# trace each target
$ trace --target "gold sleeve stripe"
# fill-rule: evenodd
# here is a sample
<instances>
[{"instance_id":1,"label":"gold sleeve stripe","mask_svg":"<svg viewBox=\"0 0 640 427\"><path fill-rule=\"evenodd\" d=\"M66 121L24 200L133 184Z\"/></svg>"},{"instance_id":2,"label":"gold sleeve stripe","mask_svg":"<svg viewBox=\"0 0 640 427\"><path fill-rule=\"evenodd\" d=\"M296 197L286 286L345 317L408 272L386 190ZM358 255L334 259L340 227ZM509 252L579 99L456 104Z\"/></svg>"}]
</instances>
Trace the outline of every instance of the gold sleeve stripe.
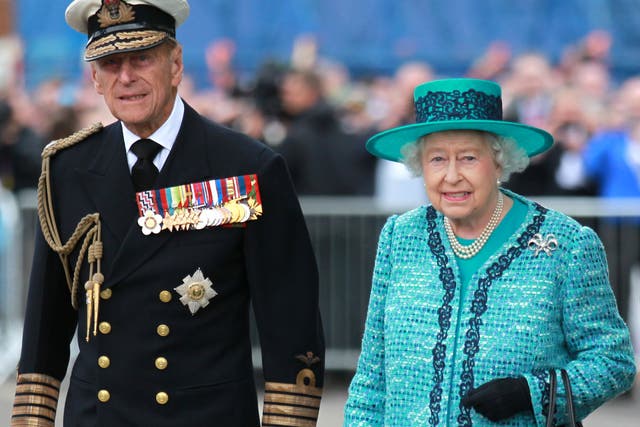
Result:
<instances>
[{"instance_id":1,"label":"gold sleeve stripe","mask_svg":"<svg viewBox=\"0 0 640 427\"><path fill-rule=\"evenodd\" d=\"M10 427L54 427L56 414L56 410L61 382L55 378L47 375L39 374L18 374L17 383Z\"/></svg>"},{"instance_id":2,"label":"gold sleeve stripe","mask_svg":"<svg viewBox=\"0 0 640 427\"><path fill-rule=\"evenodd\" d=\"M268 382L265 385L265 391L268 392L272 391L275 392L291 393L296 394L313 396L322 397L322 388L315 387L295 384Z\"/></svg>"},{"instance_id":3,"label":"gold sleeve stripe","mask_svg":"<svg viewBox=\"0 0 640 427\"><path fill-rule=\"evenodd\" d=\"M29 383L44 384L48 385L58 390L60 389L61 382L55 378L47 375L39 374L19 374L17 380L17 384Z\"/></svg>"},{"instance_id":4,"label":"gold sleeve stripe","mask_svg":"<svg viewBox=\"0 0 640 427\"><path fill-rule=\"evenodd\" d=\"M319 409L320 405L320 398L312 398L300 396L296 396L280 394L265 393L264 400L265 403L269 403L290 405L294 405Z\"/></svg>"},{"instance_id":5,"label":"gold sleeve stripe","mask_svg":"<svg viewBox=\"0 0 640 427\"><path fill-rule=\"evenodd\" d=\"M263 427L272 426L278 426L301 427L316 427L316 421L314 420L297 419L285 417L265 415L263 418L262 423Z\"/></svg>"},{"instance_id":6,"label":"gold sleeve stripe","mask_svg":"<svg viewBox=\"0 0 640 427\"><path fill-rule=\"evenodd\" d=\"M54 422L47 420L34 418L28 417L30 418L12 418L11 421L10 427L54 427Z\"/></svg>"},{"instance_id":7,"label":"gold sleeve stripe","mask_svg":"<svg viewBox=\"0 0 640 427\"><path fill-rule=\"evenodd\" d=\"M27 416L32 416L44 418L54 421L55 419L55 410L52 410L49 408L32 405L24 406L17 405L13 407L12 417Z\"/></svg>"},{"instance_id":8,"label":"gold sleeve stripe","mask_svg":"<svg viewBox=\"0 0 640 427\"><path fill-rule=\"evenodd\" d=\"M57 400L59 396L59 392L58 389L52 388L48 385L34 384L19 384L16 388L15 396L28 395L36 395L47 396Z\"/></svg>"},{"instance_id":9,"label":"gold sleeve stripe","mask_svg":"<svg viewBox=\"0 0 640 427\"><path fill-rule=\"evenodd\" d=\"M310 418L317 419L319 413L319 409L314 409L303 407L299 407L283 405L271 404L265 404L263 410L263 414L276 415L294 416Z\"/></svg>"},{"instance_id":10,"label":"gold sleeve stripe","mask_svg":"<svg viewBox=\"0 0 640 427\"><path fill-rule=\"evenodd\" d=\"M54 427L56 420L56 416L55 412L51 411L48 413L23 413L18 411L17 412L15 406L11 415L11 427L26 425L29 426L39 426Z\"/></svg>"},{"instance_id":11,"label":"gold sleeve stripe","mask_svg":"<svg viewBox=\"0 0 640 427\"><path fill-rule=\"evenodd\" d=\"M322 389L314 386L315 382L313 371L306 369L301 372L305 378L310 377L310 384L303 382L304 378L299 374L296 384L269 382L265 382L265 390L263 412L263 426L283 426L306 427L315 427L317 421L321 399ZM308 370L309 375L306 375Z\"/></svg>"},{"instance_id":12,"label":"gold sleeve stripe","mask_svg":"<svg viewBox=\"0 0 640 427\"><path fill-rule=\"evenodd\" d=\"M46 396L34 395L16 395L14 401L14 405L34 405L45 406L55 410L57 406L57 400Z\"/></svg>"}]
</instances>

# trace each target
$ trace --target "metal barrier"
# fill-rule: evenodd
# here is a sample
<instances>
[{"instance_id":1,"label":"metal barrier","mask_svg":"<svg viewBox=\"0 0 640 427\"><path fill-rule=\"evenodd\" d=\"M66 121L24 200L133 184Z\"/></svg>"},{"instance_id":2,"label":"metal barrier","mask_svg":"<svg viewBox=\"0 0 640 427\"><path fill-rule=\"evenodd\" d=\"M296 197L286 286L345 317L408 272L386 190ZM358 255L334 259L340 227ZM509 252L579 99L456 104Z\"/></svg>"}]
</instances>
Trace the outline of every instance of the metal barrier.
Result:
<instances>
[{"instance_id":1,"label":"metal barrier","mask_svg":"<svg viewBox=\"0 0 640 427\"><path fill-rule=\"evenodd\" d=\"M312 198L300 198L317 259L320 275L320 301L325 331L327 349L326 364L329 369L342 370L354 370L360 350L362 332L369 298L370 284L379 232L389 215L411 209L412 207L389 209L368 198L335 198L316 197ZM629 308L630 274L632 267L638 262L640 251L640 200L633 199L607 200L592 198L535 198L544 206L564 212L596 230L600 236L607 251L612 286L622 314L626 319ZM33 238L37 221L34 198L22 197L19 202L20 208L19 218L22 222L22 260L13 260L20 268L9 304L20 309L18 316L23 315L26 286L33 248ZM256 352L255 362L259 367L260 358ZM634 301L635 307L640 307L640 301ZM254 336L253 342L258 345Z\"/></svg>"}]
</instances>

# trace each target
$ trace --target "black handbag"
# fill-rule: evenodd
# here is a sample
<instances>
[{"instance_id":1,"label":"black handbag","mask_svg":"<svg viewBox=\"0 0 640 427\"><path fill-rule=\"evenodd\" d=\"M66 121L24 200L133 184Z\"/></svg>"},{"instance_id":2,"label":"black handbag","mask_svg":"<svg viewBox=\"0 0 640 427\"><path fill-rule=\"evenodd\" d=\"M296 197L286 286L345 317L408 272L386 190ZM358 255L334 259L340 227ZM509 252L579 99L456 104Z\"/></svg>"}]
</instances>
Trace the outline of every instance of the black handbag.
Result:
<instances>
[{"instance_id":1,"label":"black handbag","mask_svg":"<svg viewBox=\"0 0 640 427\"><path fill-rule=\"evenodd\" d=\"M574 409L572 391L568 375L565 369L561 369L561 375L565 390L567 405L567 410L569 421L569 423L564 426L571 427L583 427L582 423L576 420L575 407ZM556 406L557 382L556 373L554 369L550 369L550 386L549 409L546 426L549 427L555 427L554 418Z\"/></svg>"}]
</instances>

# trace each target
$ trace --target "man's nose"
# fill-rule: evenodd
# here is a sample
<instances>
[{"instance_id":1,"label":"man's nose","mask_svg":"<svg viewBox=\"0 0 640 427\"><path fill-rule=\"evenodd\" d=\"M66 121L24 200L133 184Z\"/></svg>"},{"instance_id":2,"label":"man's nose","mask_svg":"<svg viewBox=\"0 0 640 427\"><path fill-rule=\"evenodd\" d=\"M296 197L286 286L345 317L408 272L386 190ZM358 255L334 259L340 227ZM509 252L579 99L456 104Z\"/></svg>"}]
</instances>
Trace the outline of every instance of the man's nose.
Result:
<instances>
[{"instance_id":1,"label":"man's nose","mask_svg":"<svg viewBox=\"0 0 640 427\"><path fill-rule=\"evenodd\" d=\"M128 60L123 60L120 66L119 73L119 79L124 83L128 83L135 80L135 71L131 64Z\"/></svg>"}]
</instances>

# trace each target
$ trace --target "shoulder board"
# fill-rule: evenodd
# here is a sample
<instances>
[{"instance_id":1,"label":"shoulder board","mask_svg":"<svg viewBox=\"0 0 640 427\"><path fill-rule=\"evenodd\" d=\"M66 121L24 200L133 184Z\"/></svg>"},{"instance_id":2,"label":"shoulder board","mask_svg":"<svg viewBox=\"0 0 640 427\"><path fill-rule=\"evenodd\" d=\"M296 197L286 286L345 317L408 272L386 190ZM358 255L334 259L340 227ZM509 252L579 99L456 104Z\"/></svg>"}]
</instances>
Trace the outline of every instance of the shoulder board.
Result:
<instances>
[{"instance_id":1,"label":"shoulder board","mask_svg":"<svg viewBox=\"0 0 640 427\"><path fill-rule=\"evenodd\" d=\"M46 145L42 153L42 157L44 158L52 156L59 151L72 146L82 141L91 135L97 133L103 129L102 123L98 122L84 128L65 138L55 140Z\"/></svg>"}]
</instances>

